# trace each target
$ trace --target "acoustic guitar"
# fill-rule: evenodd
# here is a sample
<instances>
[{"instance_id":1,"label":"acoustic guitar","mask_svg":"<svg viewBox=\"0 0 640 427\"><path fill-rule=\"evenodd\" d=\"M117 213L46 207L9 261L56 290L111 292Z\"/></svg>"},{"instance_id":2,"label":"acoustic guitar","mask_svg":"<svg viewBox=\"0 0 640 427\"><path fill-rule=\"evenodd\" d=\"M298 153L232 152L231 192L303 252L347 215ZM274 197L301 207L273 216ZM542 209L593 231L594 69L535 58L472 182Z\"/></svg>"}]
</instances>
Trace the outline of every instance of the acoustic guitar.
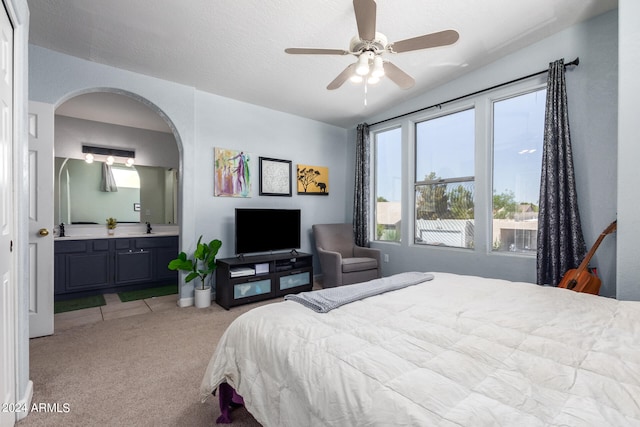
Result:
<instances>
[{"instance_id":1,"label":"acoustic guitar","mask_svg":"<svg viewBox=\"0 0 640 427\"><path fill-rule=\"evenodd\" d=\"M608 235L616 231L617 225L617 221L613 221L601 234L593 246L577 269L570 269L565 274L558 285L559 288L565 288L580 292L598 295L601 284L601 280L589 270L588 265L590 261L603 239Z\"/></svg>"}]
</instances>

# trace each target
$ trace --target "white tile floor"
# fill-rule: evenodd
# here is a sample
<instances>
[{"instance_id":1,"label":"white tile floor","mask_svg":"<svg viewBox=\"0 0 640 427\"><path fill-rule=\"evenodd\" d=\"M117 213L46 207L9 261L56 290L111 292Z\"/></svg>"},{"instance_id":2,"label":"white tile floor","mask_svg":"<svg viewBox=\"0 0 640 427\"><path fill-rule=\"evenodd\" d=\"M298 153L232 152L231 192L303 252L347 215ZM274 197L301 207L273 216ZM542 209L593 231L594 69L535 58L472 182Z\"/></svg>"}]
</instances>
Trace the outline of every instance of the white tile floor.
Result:
<instances>
[{"instance_id":1,"label":"white tile floor","mask_svg":"<svg viewBox=\"0 0 640 427\"><path fill-rule=\"evenodd\" d=\"M136 315L176 307L178 296L177 294L170 295L126 302L121 302L117 294L104 294L106 305L100 307L96 307L78 310L55 314L54 319L54 331L59 331L86 324Z\"/></svg>"}]
</instances>

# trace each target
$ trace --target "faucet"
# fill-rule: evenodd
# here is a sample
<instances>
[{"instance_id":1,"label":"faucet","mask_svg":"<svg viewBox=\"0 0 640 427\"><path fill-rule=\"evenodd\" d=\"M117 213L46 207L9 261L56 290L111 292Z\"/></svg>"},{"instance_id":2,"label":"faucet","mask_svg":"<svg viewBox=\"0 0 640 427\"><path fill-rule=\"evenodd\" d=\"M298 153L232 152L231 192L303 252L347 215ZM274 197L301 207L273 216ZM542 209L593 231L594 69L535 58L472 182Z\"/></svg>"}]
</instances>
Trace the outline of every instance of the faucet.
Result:
<instances>
[{"instance_id":1,"label":"faucet","mask_svg":"<svg viewBox=\"0 0 640 427\"><path fill-rule=\"evenodd\" d=\"M148 222L146 222L146 234L151 234L151 232L152 228L150 223Z\"/></svg>"},{"instance_id":2,"label":"faucet","mask_svg":"<svg viewBox=\"0 0 640 427\"><path fill-rule=\"evenodd\" d=\"M59 237L65 237L65 232L64 223L60 223L59 226Z\"/></svg>"}]
</instances>

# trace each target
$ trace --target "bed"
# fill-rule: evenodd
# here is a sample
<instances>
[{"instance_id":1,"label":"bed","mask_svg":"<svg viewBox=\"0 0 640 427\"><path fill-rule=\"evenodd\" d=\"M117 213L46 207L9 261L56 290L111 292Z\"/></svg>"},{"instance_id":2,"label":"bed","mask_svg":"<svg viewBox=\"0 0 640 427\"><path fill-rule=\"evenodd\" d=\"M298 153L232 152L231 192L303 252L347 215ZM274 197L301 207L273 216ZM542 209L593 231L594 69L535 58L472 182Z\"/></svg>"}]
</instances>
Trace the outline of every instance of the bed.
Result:
<instances>
[{"instance_id":1,"label":"bed","mask_svg":"<svg viewBox=\"0 0 640 427\"><path fill-rule=\"evenodd\" d=\"M552 287L436 272L433 279L347 304L321 314L296 301L285 301L255 308L236 319L221 338L201 383L202 399L210 398L215 389L238 392L249 412L264 426L497 426L640 426L640 302L622 301ZM221 409L226 414L228 400Z\"/></svg>"}]
</instances>

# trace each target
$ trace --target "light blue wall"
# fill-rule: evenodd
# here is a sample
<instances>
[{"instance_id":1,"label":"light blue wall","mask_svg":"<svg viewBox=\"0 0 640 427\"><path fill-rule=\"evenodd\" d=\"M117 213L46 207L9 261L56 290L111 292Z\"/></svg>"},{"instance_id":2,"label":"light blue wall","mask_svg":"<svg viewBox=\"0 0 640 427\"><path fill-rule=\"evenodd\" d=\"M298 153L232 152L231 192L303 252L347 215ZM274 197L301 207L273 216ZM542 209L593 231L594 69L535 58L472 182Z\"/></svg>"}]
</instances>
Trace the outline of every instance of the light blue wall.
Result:
<instances>
[{"instance_id":1,"label":"light blue wall","mask_svg":"<svg viewBox=\"0 0 640 427\"><path fill-rule=\"evenodd\" d=\"M352 188L344 185L348 175L352 174L352 167L347 161L347 130L295 116L205 93L198 92L196 98L196 120L197 126L196 139L201 142L201 154L194 163L200 177L196 183L198 199L195 221L202 226L202 233L222 239L221 256L232 256L234 252L234 207L251 208L274 208L301 209L302 235L302 251L311 252L313 244L310 238L311 225L317 223L345 222L345 206L352 196ZM214 147L241 150L251 154L253 164L251 198L242 199L225 197L213 197L213 165ZM293 197L259 196L259 156L292 161ZM329 196L296 195L296 164L323 166L329 167Z\"/></svg>"},{"instance_id":2,"label":"light blue wall","mask_svg":"<svg viewBox=\"0 0 640 427\"><path fill-rule=\"evenodd\" d=\"M71 97L100 88L114 89L139 96L144 102L167 118L173 128L181 156L181 248L187 252L192 250L199 235L204 235L205 239L220 238L224 244L219 256L233 255L233 213L235 207L278 207L301 208L303 227L302 251L312 251L308 230L314 222L340 222L345 220L347 202L351 196L350 190L342 184L352 169L347 162L347 130L299 117L201 92L186 86L86 61L35 46L30 46L29 99L58 106ZM214 147L244 150L254 154L254 158L261 156L291 160L294 166L298 163L329 167L330 177L330 196L258 197L257 172L254 176L252 197L245 199L213 197L213 157ZM192 286L181 286L181 299L192 297Z\"/></svg>"},{"instance_id":3,"label":"light blue wall","mask_svg":"<svg viewBox=\"0 0 640 427\"><path fill-rule=\"evenodd\" d=\"M572 140L578 196L585 240L590 247L604 228L616 218L617 158L617 9L564 31L404 103L379 116L370 117L365 121L372 123L432 105L546 69L551 61L564 57L566 63L580 56L580 66L567 72L567 84ZM410 246L406 237L401 244L389 243L372 243L389 255L389 262L382 267L385 275L408 270L431 271L444 271L524 281L535 282L535 258L521 256L493 254L480 248L473 251L450 248ZM598 267L603 279L602 294L612 296L616 293L615 234L603 242L592 263ZM491 174L489 162L478 162L482 165L475 173L486 181ZM408 160L408 139L405 132L404 158ZM409 216L406 210L403 214L403 223L407 224ZM404 172L405 188L412 186Z\"/></svg>"}]
</instances>

